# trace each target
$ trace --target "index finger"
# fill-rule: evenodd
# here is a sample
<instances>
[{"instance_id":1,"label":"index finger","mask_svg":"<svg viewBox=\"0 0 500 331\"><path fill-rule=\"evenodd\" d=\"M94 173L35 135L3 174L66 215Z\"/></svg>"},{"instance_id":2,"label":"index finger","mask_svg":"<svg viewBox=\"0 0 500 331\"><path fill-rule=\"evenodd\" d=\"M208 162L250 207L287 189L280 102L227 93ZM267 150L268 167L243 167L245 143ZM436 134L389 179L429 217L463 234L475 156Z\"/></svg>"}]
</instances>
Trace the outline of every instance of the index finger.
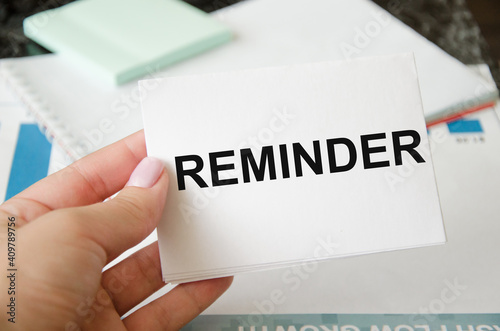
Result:
<instances>
[{"instance_id":1,"label":"index finger","mask_svg":"<svg viewBox=\"0 0 500 331\"><path fill-rule=\"evenodd\" d=\"M144 132L142 130L91 154L79 160L58 172L53 174L29 187L0 206L0 210L18 216L27 221L32 220L52 210L69 207L82 206L102 201L123 188L134 168L146 155Z\"/></svg>"}]
</instances>

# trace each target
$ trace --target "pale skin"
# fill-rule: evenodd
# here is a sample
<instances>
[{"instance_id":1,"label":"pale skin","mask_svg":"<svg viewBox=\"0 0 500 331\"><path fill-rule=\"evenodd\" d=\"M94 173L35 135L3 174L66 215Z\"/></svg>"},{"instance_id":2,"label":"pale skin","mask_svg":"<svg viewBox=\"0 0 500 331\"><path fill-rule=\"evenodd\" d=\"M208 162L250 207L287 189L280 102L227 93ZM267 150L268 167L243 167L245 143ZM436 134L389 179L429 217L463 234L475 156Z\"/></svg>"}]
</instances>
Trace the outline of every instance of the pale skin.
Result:
<instances>
[{"instance_id":1,"label":"pale skin","mask_svg":"<svg viewBox=\"0 0 500 331\"><path fill-rule=\"evenodd\" d=\"M142 241L158 224L167 194L168 176L162 165L154 175L149 172L150 187L132 184L129 178L134 169L146 155L144 135L141 131L82 159L35 184L0 206L0 264L3 274L9 268L7 256L7 235L8 219L15 217L16 273L16 324L8 323L7 306L11 297L7 292L10 280L3 275L0 279L0 329L7 330L178 330L199 314L218 298L232 283L231 277L181 284L165 295L121 320L121 316L164 285L162 281L157 243L151 244L103 273L102 268L126 250ZM120 190L119 194L110 200L102 202Z\"/></svg>"}]
</instances>

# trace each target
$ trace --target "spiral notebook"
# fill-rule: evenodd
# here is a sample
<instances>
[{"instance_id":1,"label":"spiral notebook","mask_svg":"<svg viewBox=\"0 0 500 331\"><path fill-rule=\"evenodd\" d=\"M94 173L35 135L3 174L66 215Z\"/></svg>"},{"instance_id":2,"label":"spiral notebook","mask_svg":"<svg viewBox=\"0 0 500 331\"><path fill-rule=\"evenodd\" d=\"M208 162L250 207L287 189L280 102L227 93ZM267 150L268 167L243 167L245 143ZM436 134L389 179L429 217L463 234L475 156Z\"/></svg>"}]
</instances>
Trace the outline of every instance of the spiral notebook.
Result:
<instances>
[{"instance_id":1,"label":"spiral notebook","mask_svg":"<svg viewBox=\"0 0 500 331\"><path fill-rule=\"evenodd\" d=\"M235 38L232 42L162 70L151 69L145 78L175 76L187 74L213 72L320 61L341 60L414 51L419 76L425 116L428 124L433 124L461 113L481 108L491 104L497 97L497 90L462 64L375 4L367 0L248 0L212 13L214 18L223 22L233 33ZM33 113L47 133L75 159L109 144L142 127L137 80L118 87L110 86L88 72L73 65L60 55L51 54L36 57L4 60L0 61L0 73Z\"/></svg>"}]
</instances>

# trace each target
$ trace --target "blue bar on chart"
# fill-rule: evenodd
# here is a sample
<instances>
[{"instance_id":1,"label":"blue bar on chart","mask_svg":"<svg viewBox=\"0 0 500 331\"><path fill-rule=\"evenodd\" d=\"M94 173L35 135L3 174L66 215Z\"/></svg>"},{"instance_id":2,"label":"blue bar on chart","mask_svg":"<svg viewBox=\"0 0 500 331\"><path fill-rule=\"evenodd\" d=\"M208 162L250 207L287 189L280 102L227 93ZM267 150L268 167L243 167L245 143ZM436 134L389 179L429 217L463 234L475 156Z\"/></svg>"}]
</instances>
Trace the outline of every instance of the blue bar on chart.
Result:
<instances>
[{"instance_id":1,"label":"blue bar on chart","mask_svg":"<svg viewBox=\"0 0 500 331\"><path fill-rule=\"evenodd\" d=\"M51 144L41 132L36 124L21 124L11 169L6 192L5 201L39 180L47 176L49 166L51 151Z\"/></svg>"},{"instance_id":2,"label":"blue bar on chart","mask_svg":"<svg viewBox=\"0 0 500 331\"><path fill-rule=\"evenodd\" d=\"M484 131L481 124L479 120L473 119L475 120L467 119L460 119L455 121L447 123L448 129L451 134L466 133L483 133Z\"/></svg>"}]
</instances>

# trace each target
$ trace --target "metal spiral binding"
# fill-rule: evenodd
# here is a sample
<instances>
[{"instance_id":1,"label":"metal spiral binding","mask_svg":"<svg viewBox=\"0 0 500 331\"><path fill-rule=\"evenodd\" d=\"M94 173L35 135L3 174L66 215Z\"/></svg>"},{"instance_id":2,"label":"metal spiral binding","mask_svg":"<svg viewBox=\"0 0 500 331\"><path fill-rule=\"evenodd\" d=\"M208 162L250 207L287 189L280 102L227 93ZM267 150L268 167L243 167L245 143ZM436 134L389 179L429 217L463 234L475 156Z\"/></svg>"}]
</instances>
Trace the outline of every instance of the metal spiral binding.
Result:
<instances>
[{"instance_id":1,"label":"metal spiral binding","mask_svg":"<svg viewBox=\"0 0 500 331\"><path fill-rule=\"evenodd\" d=\"M66 126L56 113L53 112L48 102L32 88L28 81L11 64L5 63L0 63L0 76L20 99L26 107L28 112L34 116L39 128L49 141L57 143L74 161L84 156L79 150L81 150L81 144L77 141L75 136Z\"/></svg>"}]
</instances>

